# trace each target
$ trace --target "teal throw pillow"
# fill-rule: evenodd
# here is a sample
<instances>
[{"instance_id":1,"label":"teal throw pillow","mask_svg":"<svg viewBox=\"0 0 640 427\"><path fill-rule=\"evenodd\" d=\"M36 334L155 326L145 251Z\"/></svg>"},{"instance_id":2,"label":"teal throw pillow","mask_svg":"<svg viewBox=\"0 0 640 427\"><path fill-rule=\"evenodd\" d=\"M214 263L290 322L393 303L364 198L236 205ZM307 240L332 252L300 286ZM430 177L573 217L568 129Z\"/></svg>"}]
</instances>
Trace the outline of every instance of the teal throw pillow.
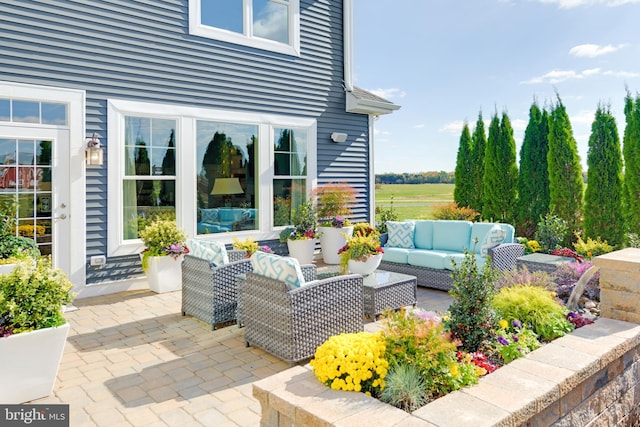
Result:
<instances>
[{"instance_id":1,"label":"teal throw pillow","mask_svg":"<svg viewBox=\"0 0 640 427\"><path fill-rule=\"evenodd\" d=\"M400 222L388 221L387 224L388 236L388 240L385 246L409 249L414 247L414 234L415 224L412 222Z\"/></svg>"},{"instance_id":2,"label":"teal throw pillow","mask_svg":"<svg viewBox=\"0 0 640 427\"><path fill-rule=\"evenodd\" d=\"M506 237L506 231L502 230L500 226L496 224L488 231L483 240L480 247L480 255L485 257L488 253L488 250L497 246L504 242Z\"/></svg>"},{"instance_id":3,"label":"teal throw pillow","mask_svg":"<svg viewBox=\"0 0 640 427\"><path fill-rule=\"evenodd\" d=\"M305 282L300 265L297 259L288 257L283 257L278 255L257 251L251 256L251 260L253 273L281 281L286 283L289 288L294 289L304 286Z\"/></svg>"},{"instance_id":4,"label":"teal throw pillow","mask_svg":"<svg viewBox=\"0 0 640 427\"><path fill-rule=\"evenodd\" d=\"M217 267L224 265L229 264L229 260L225 245L220 242L212 240L191 239L187 242L190 249L190 255L209 261Z\"/></svg>"}]
</instances>

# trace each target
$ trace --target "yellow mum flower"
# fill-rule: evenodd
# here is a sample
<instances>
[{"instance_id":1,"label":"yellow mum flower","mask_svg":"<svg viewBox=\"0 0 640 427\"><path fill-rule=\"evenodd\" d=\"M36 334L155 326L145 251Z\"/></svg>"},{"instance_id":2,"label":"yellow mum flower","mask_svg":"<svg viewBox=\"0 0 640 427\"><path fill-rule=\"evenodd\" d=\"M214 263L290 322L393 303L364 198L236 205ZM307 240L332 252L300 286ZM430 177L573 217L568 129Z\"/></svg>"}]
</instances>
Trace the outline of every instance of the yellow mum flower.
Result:
<instances>
[{"instance_id":1,"label":"yellow mum flower","mask_svg":"<svg viewBox=\"0 0 640 427\"><path fill-rule=\"evenodd\" d=\"M500 328L503 329L507 329L508 325L509 325L507 320L503 319L502 318L499 322Z\"/></svg>"}]
</instances>

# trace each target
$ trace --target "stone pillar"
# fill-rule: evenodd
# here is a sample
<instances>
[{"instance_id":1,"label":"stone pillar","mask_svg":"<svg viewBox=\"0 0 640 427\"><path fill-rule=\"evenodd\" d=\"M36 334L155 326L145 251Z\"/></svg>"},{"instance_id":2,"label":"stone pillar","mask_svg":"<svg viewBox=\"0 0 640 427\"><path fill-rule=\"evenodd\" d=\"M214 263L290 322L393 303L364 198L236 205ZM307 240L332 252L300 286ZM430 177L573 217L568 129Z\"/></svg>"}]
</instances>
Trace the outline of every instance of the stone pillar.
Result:
<instances>
[{"instance_id":1,"label":"stone pillar","mask_svg":"<svg viewBox=\"0 0 640 427\"><path fill-rule=\"evenodd\" d=\"M640 324L640 248L626 248L621 250L595 257L592 261L595 266L599 267L600 275L600 304L601 316L614 319Z\"/></svg>"}]
</instances>

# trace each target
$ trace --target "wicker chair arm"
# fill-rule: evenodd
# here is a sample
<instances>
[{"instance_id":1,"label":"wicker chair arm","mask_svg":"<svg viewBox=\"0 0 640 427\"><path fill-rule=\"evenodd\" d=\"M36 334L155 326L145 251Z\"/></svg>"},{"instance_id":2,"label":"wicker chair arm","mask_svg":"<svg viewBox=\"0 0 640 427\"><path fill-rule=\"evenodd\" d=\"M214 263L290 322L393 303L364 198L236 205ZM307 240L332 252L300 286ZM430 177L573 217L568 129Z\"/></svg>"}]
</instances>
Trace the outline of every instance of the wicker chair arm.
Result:
<instances>
[{"instance_id":1,"label":"wicker chair arm","mask_svg":"<svg viewBox=\"0 0 640 427\"><path fill-rule=\"evenodd\" d=\"M240 250L235 250L231 249L233 250L228 250L227 252L229 259L230 262L239 261L247 258L246 255L247 255L246 251Z\"/></svg>"},{"instance_id":2,"label":"wicker chair arm","mask_svg":"<svg viewBox=\"0 0 640 427\"><path fill-rule=\"evenodd\" d=\"M524 245L517 243L504 243L488 250L488 254L491 258L492 263L494 267L501 271L508 271L515 267L517 258L524 255Z\"/></svg>"},{"instance_id":3,"label":"wicker chair arm","mask_svg":"<svg viewBox=\"0 0 640 427\"><path fill-rule=\"evenodd\" d=\"M301 268L302 272L305 282L310 282L316 280L317 276L317 266L314 264L304 264L306 265L301 265Z\"/></svg>"}]
</instances>

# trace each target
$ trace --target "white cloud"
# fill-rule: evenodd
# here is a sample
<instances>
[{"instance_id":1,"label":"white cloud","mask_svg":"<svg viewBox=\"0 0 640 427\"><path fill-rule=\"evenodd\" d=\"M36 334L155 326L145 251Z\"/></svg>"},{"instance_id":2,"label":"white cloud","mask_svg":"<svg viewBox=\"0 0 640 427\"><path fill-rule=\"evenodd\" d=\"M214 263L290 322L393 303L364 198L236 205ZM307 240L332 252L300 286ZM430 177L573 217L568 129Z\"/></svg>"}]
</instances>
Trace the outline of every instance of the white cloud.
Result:
<instances>
[{"instance_id":1,"label":"white cloud","mask_svg":"<svg viewBox=\"0 0 640 427\"><path fill-rule=\"evenodd\" d=\"M418 124L414 126L414 128L419 129L423 128L426 126L423 124Z\"/></svg>"},{"instance_id":2,"label":"white cloud","mask_svg":"<svg viewBox=\"0 0 640 427\"><path fill-rule=\"evenodd\" d=\"M564 9L568 9L576 7L587 6L603 5L607 7L615 7L624 5L629 4L640 3L640 0L537 0L542 3L553 4L557 4L559 8Z\"/></svg>"},{"instance_id":3,"label":"white cloud","mask_svg":"<svg viewBox=\"0 0 640 427\"><path fill-rule=\"evenodd\" d=\"M457 120L446 124L439 129L439 132L452 133L450 134L460 135L462 131L465 122L461 120Z\"/></svg>"},{"instance_id":4,"label":"white cloud","mask_svg":"<svg viewBox=\"0 0 640 427\"><path fill-rule=\"evenodd\" d=\"M567 80L574 79L582 79L586 75L582 72L577 72L573 70L553 70L541 76L534 77L529 80L520 83L527 84L549 83L554 84L559 83Z\"/></svg>"},{"instance_id":5,"label":"white cloud","mask_svg":"<svg viewBox=\"0 0 640 427\"><path fill-rule=\"evenodd\" d=\"M523 84L556 84L567 80L576 79L581 79L592 76L601 75L624 78L633 78L640 77L640 73L621 71L617 71L609 70L603 71L599 68L592 68L594 69L589 69L579 72L572 70L553 70L541 76L534 77L528 80L520 82Z\"/></svg>"},{"instance_id":6,"label":"white cloud","mask_svg":"<svg viewBox=\"0 0 640 427\"><path fill-rule=\"evenodd\" d=\"M572 126L579 125L591 125L595 117L595 110L584 110L579 113L575 115L570 116L570 121Z\"/></svg>"},{"instance_id":7,"label":"white cloud","mask_svg":"<svg viewBox=\"0 0 640 427\"><path fill-rule=\"evenodd\" d=\"M511 125L514 132L515 133L522 132L525 130L528 123L526 120L520 119L515 119L511 121Z\"/></svg>"},{"instance_id":8,"label":"white cloud","mask_svg":"<svg viewBox=\"0 0 640 427\"><path fill-rule=\"evenodd\" d=\"M602 74L609 76L619 77L626 78L631 78L640 77L640 74L638 73L622 71L614 71L608 70L610 71L606 71Z\"/></svg>"},{"instance_id":9,"label":"white cloud","mask_svg":"<svg viewBox=\"0 0 640 427\"><path fill-rule=\"evenodd\" d=\"M585 57L592 58L611 53L621 49L627 45L623 44L620 44L616 46L609 44L605 46L594 44L583 44L574 47L569 50L569 54L578 57Z\"/></svg>"},{"instance_id":10,"label":"white cloud","mask_svg":"<svg viewBox=\"0 0 640 427\"><path fill-rule=\"evenodd\" d=\"M381 88L377 89L366 89L370 92L376 95L385 99L390 100L394 98L402 98L406 96L406 93L402 90L398 88L390 88L384 89Z\"/></svg>"}]
</instances>

